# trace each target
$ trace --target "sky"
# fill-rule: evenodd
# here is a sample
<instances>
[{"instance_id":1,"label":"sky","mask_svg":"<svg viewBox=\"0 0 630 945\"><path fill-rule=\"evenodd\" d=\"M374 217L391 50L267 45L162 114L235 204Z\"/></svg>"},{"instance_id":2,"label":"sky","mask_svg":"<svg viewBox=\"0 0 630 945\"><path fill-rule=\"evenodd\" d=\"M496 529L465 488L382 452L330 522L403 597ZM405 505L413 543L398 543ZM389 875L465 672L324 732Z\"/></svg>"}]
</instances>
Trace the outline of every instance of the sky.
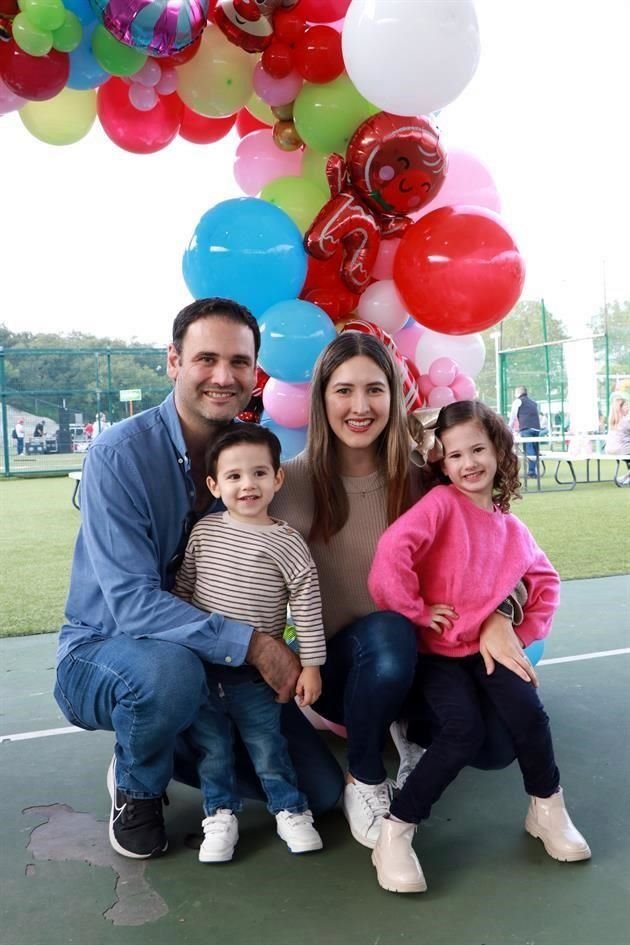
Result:
<instances>
[{"instance_id":1,"label":"sky","mask_svg":"<svg viewBox=\"0 0 630 945\"><path fill-rule=\"evenodd\" d=\"M446 144L467 149L481 158L491 171L503 203L502 216L516 240L528 268L523 298L541 299L576 338L587 331L588 319L607 301L630 299L630 186L627 166L630 148L628 45L630 41L630 2L622 0L492 0L476 0L481 39L481 64L466 90L438 116ZM46 145L28 134L16 113L0 118L1 199L0 204L0 320L13 331L81 332L162 345L168 340L173 317L191 298L181 274L182 255L202 214L222 200L242 195L232 176L236 133L213 145L196 146L179 139L156 155L136 156L120 150L109 141L96 122L86 139L65 148Z\"/></svg>"}]
</instances>

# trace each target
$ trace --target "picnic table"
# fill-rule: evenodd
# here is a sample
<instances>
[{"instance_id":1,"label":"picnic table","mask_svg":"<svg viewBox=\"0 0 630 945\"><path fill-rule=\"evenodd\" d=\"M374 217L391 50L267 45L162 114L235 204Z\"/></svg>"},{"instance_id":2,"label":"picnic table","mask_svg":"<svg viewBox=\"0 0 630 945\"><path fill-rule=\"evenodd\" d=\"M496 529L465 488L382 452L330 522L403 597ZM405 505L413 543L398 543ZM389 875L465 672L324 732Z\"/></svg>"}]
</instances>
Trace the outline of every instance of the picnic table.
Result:
<instances>
[{"instance_id":1,"label":"picnic table","mask_svg":"<svg viewBox=\"0 0 630 945\"><path fill-rule=\"evenodd\" d=\"M606 440L606 436L602 434L580 435L565 434L536 437L525 437L515 436L515 444L535 443L539 446L535 477L528 476L528 464L525 450L522 451L523 472L522 477L524 491L529 491L531 484L539 492L546 491L542 481L545 474L545 462L556 462L553 474L556 490L572 491L579 483L613 481L619 488L627 485L623 480L627 472L626 463L630 462L630 455L608 454L600 451ZM612 477L606 476L601 466L602 461L615 461L615 468ZM579 478L574 463L582 460L585 464L585 478Z\"/></svg>"},{"instance_id":2,"label":"picnic table","mask_svg":"<svg viewBox=\"0 0 630 945\"><path fill-rule=\"evenodd\" d=\"M80 510L80 498L79 494L82 475L82 471L78 470L76 471L72 471L68 473L68 477L75 483L71 500L74 507L78 510Z\"/></svg>"}]
</instances>

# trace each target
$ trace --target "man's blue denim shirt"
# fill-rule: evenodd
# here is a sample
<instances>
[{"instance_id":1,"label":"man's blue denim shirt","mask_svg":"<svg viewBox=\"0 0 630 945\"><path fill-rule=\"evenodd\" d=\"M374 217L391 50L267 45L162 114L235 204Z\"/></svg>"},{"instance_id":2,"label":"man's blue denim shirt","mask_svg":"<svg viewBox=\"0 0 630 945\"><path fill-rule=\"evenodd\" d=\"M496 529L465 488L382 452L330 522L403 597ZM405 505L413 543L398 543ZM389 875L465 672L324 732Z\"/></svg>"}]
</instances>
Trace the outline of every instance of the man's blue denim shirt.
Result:
<instances>
[{"instance_id":1,"label":"man's blue denim shirt","mask_svg":"<svg viewBox=\"0 0 630 945\"><path fill-rule=\"evenodd\" d=\"M189 647L207 662L237 666L244 662L253 627L217 614L208 614L170 594L175 575L174 556L182 554L187 536L185 525L194 513L195 491L185 444L172 392L162 404L121 422L104 431L91 446L84 462L80 493L82 521L75 546L70 585L57 656L58 662L80 644L125 634L135 638L161 639Z\"/></svg>"}]
</instances>

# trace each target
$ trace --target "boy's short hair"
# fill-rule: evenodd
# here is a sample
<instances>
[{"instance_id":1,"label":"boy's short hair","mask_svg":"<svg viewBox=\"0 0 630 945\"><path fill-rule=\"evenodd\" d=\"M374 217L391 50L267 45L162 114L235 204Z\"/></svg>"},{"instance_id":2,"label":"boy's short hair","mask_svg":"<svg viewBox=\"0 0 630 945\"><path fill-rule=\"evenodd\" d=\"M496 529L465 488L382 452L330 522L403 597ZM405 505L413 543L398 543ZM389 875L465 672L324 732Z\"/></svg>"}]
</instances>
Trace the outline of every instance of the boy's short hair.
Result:
<instances>
[{"instance_id":1,"label":"boy's short hair","mask_svg":"<svg viewBox=\"0 0 630 945\"><path fill-rule=\"evenodd\" d=\"M231 447L242 444L262 445L268 447L274 472L277 473L281 464L281 445L277 436L266 427L251 422L240 422L231 424L210 443L206 451L205 458L206 474L216 481L216 475L219 456L225 450Z\"/></svg>"}]
</instances>

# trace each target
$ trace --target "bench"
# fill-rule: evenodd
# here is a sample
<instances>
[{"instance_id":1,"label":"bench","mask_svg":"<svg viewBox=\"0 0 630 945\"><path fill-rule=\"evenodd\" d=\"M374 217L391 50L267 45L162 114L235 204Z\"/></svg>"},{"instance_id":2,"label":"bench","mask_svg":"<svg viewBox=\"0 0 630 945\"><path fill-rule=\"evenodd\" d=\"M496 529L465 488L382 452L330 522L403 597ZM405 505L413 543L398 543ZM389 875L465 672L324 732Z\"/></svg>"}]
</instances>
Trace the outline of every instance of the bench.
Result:
<instances>
[{"instance_id":1,"label":"bench","mask_svg":"<svg viewBox=\"0 0 630 945\"><path fill-rule=\"evenodd\" d=\"M78 510L80 510L80 499L79 494L82 475L82 472L79 470L68 473L68 477L75 483L71 500L74 507Z\"/></svg>"},{"instance_id":2,"label":"bench","mask_svg":"<svg viewBox=\"0 0 630 945\"><path fill-rule=\"evenodd\" d=\"M553 475L557 484L573 490L579 481L588 483L592 482L613 481L619 488L630 484L623 481L628 471L624 464L630 463L630 455L601 453L581 454L568 451L544 451L540 450L539 457L542 461L556 461L556 467ZM615 469L612 480L602 479L601 470L601 461L615 461ZM578 480L573 463L576 461L584 461L586 465L586 480ZM570 475L570 479L560 478L560 471L563 463L567 465ZM591 463L596 463L596 477L591 477Z\"/></svg>"}]
</instances>

